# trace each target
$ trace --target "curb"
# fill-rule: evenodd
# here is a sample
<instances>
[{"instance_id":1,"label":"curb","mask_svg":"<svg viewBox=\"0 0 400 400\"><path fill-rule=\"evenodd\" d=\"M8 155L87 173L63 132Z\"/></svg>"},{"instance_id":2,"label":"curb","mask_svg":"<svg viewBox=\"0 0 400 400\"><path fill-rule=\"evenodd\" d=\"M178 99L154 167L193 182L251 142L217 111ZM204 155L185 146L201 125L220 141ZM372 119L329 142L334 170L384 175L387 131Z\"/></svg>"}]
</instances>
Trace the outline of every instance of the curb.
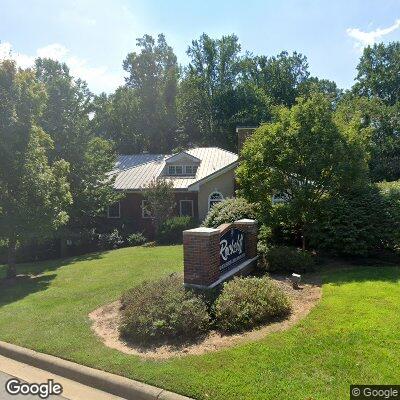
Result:
<instances>
[{"instance_id":1,"label":"curb","mask_svg":"<svg viewBox=\"0 0 400 400\"><path fill-rule=\"evenodd\" d=\"M15 360L41 369L88 386L101 390L128 400L193 400L193 399L149 385L144 383L106 372L88 367L72 362L53 356L41 353L15 345L0 341L0 355L10 358Z\"/></svg>"}]
</instances>

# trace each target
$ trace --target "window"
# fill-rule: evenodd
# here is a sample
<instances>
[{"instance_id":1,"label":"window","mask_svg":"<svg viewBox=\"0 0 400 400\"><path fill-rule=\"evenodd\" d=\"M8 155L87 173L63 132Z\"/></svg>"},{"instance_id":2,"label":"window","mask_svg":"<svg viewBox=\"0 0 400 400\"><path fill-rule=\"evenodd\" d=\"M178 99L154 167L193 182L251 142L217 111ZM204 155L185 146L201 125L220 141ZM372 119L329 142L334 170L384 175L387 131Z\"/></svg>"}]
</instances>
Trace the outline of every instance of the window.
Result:
<instances>
[{"instance_id":1,"label":"window","mask_svg":"<svg viewBox=\"0 0 400 400\"><path fill-rule=\"evenodd\" d=\"M220 202L224 199L222 194L219 192L215 191L209 195L208 202L208 208L209 210L216 204Z\"/></svg>"},{"instance_id":2,"label":"window","mask_svg":"<svg viewBox=\"0 0 400 400\"><path fill-rule=\"evenodd\" d=\"M169 165L168 168L168 175L176 176L185 175L191 175L189 176L196 175L196 174L198 166L192 165Z\"/></svg>"},{"instance_id":3,"label":"window","mask_svg":"<svg viewBox=\"0 0 400 400\"><path fill-rule=\"evenodd\" d=\"M142 218L152 218L152 217L151 213L147 210L145 206L146 206L146 201L144 200L142 200L141 209L142 207Z\"/></svg>"},{"instance_id":4,"label":"window","mask_svg":"<svg viewBox=\"0 0 400 400\"><path fill-rule=\"evenodd\" d=\"M180 216L188 216L193 217L193 200L180 200Z\"/></svg>"},{"instance_id":5,"label":"window","mask_svg":"<svg viewBox=\"0 0 400 400\"><path fill-rule=\"evenodd\" d=\"M277 193L272 196L272 204L277 204L284 203L290 200L288 196L286 193Z\"/></svg>"},{"instance_id":6,"label":"window","mask_svg":"<svg viewBox=\"0 0 400 400\"><path fill-rule=\"evenodd\" d=\"M108 206L107 215L108 218L120 218L120 202L117 202L113 204Z\"/></svg>"},{"instance_id":7,"label":"window","mask_svg":"<svg viewBox=\"0 0 400 400\"><path fill-rule=\"evenodd\" d=\"M188 175L196 175L197 169L199 167L192 165L186 165L185 168L185 174Z\"/></svg>"}]
</instances>

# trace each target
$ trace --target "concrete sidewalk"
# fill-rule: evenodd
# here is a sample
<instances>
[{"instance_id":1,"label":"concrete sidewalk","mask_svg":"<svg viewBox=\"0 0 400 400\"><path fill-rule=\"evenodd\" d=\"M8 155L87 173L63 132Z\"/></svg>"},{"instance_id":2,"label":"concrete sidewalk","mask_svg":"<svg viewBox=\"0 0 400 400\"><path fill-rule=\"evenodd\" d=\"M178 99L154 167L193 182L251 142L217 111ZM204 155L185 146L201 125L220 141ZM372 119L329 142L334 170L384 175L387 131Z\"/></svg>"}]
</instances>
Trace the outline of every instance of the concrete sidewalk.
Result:
<instances>
[{"instance_id":1,"label":"concrete sidewalk","mask_svg":"<svg viewBox=\"0 0 400 400\"><path fill-rule=\"evenodd\" d=\"M45 383L48 379L52 379L57 383L61 384L63 388L62 396L50 396L49 400L122 400L122 398L84 385L80 383L62 377L40 369L5 357L0 355L0 400L40 400L39 396L11 395L7 394L5 387L7 380L13 377L25 382L32 383Z\"/></svg>"}]
</instances>

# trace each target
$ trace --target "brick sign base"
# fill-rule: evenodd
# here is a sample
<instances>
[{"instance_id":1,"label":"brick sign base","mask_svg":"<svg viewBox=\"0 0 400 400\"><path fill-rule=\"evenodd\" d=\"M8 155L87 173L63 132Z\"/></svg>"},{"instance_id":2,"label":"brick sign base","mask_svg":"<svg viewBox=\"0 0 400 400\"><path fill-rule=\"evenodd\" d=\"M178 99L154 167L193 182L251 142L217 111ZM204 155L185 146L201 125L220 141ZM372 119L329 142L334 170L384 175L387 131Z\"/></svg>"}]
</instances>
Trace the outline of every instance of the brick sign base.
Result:
<instances>
[{"instance_id":1,"label":"brick sign base","mask_svg":"<svg viewBox=\"0 0 400 400\"><path fill-rule=\"evenodd\" d=\"M258 232L257 221L249 219L242 219L230 224L224 224L216 228L206 228L202 227L184 231L183 236L184 260L184 283L186 287L191 287L203 289L210 289L215 287L235 275L245 275L251 272L256 264L257 256L257 236ZM230 235L233 239L229 242Z\"/></svg>"}]
</instances>

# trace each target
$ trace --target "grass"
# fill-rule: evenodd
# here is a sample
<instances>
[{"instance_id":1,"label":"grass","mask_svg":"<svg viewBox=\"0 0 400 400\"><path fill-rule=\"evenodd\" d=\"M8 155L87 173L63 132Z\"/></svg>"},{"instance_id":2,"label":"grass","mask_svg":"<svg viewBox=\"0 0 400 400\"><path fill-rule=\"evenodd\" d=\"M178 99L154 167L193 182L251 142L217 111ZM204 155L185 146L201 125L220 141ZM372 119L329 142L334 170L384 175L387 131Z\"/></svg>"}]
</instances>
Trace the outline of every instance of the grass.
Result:
<instances>
[{"instance_id":1,"label":"grass","mask_svg":"<svg viewBox=\"0 0 400 400\"><path fill-rule=\"evenodd\" d=\"M162 361L143 360L136 356L122 354L105 346L91 333L88 313L99 306L114 300L126 289L145 279L153 278L182 269L182 248L178 246L149 248L128 248L65 260L21 265L19 270L39 275L29 282L20 283L17 287L0 289L0 339L6 341L146 382L199 399L225 400L232 399L258 400L263 399L349 399L349 384L398 384L400 364L400 267L393 266L341 268L323 272L323 298L320 304L299 324L287 331L272 334L259 341L199 356L190 356Z\"/></svg>"}]
</instances>

